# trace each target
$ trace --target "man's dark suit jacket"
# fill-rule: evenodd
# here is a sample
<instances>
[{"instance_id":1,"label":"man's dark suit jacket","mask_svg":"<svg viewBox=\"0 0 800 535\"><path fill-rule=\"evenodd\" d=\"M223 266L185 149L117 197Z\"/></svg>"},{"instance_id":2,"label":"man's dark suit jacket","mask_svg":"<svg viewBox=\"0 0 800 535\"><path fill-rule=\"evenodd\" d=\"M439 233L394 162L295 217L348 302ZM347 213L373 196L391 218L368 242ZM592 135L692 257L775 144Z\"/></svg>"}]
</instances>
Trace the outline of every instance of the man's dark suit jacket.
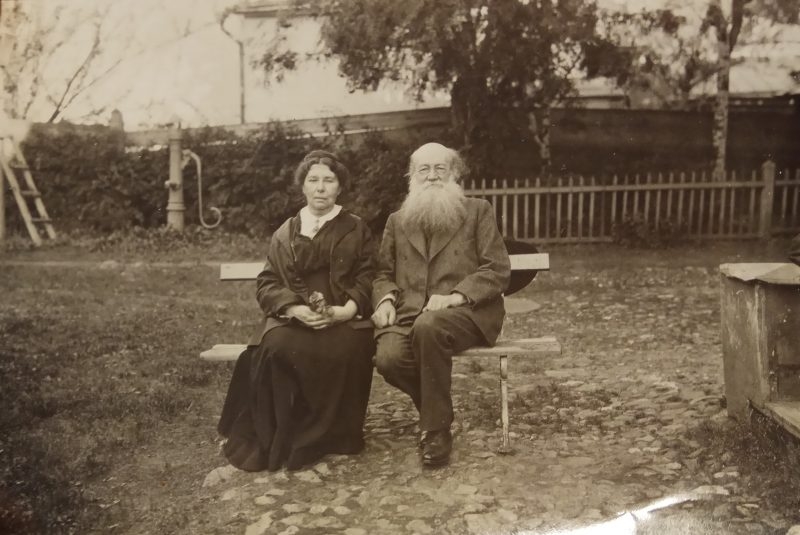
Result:
<instances>
[{"instance_id":1,"label":"man's dark suit jacket","mask_svg":"<svg viewBox=\"0 0 800 535\"><path fill-rule=\"evenodd\" d=\"M433 236L428 251L422 230L417 226L404 222L402 212L391 213L384 230L372 294L373 306L377 306L386 295L395 292L397 297L395 303L397 318L395 325L376 330L376 337L386 332L409 333L414 320L420 314L430 295L459 292L469 299L470 317L482 333L488 346L494 344L500 332L505 314L502 294L508 285L510 274L510 262L506 248L497 226L491 204L482 199L465 198L465 216L448 231Z\"/></svg>"}]
</instances>

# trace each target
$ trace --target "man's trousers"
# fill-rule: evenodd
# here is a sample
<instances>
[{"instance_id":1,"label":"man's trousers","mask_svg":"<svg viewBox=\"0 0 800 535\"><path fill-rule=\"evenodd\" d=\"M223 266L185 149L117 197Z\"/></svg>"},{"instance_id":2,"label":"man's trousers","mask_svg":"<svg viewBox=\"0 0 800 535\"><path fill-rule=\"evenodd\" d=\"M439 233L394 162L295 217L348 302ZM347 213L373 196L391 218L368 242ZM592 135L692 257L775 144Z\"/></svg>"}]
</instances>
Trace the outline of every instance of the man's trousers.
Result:
<instances>
[{"instance_id":1,"label":"man's trousers","mask_svg":"<svg viewBox=\"0 0 800 535\"><path fill-rule=\"evenodd\" d=\"M422 431L448 430L453 420L451 389L452 356L471 347L486 344L483 335L468 315L464 306L424 312L416 318L408 335L391 332L384 333L377 338L376 365L378 371L388 383L398 388L410 396L420 414L419 426Z\"/></svg>"}]
</instances>

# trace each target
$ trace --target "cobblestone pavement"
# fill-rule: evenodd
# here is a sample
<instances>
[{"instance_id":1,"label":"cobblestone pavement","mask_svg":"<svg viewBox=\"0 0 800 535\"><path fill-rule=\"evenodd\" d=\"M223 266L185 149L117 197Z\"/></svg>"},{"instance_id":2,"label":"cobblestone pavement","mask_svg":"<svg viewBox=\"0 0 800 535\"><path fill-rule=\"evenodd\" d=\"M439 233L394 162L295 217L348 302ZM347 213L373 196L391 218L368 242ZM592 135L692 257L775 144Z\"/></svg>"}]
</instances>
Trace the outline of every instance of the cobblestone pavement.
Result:
<instances>
[{"instance_id":1,"label":"cobblestone pavement","mask_svg":"<svg viewBox=\"0 0 800 535\"><path fill-rule=\"evenodd\" d=\"M202 493L216 514L195 519L193 526L199 532L259 534L325 533L470 534L530 533L613 534L655 533L784 534L792 523L786 511L772 511L759 497L750 494L741 468L724 457L711 460L697 433L717 432L731 425L724 410L721 354L718 339L718 282L715 270L703 268L650 269L622 281L610 270L564 274L569 292L541 277L524 296L534 301L533 311L508 316L504 333L510 337L555 334L564 345L561 358L510 359L512 455L499 455L499 384L496 361L458 359L454 365L455 442L451 465L438 471L421 468L416 447L417 430L413 405L376 375L366 425L367 449L359 456L330 456L304 471L248 474L221 463L203 482Z\"/></svg>"},{"instance_id":2,"label":"cobblestone pavement","mask_svg":"<svg viewBox=\"0 0 800 535\"><path fill-rule=\"evenodd\" d=\"M721 349L719 342L719 262L780 259L782 252L736 243L661 251L598 247L560 248L552 253L553 271L541 274L521 296L529 302L511 309L505 324L505 337L557 336L564 349L561 357L510 359L510 408L513 455L499 455L500 415L498 363L490 359L457 359L454 364L455 444L451 465L438 470L424 470L418 461L416 416L410 402L376 375L366 425L367 448L361 455L328 457L300 472L244 473L225 465L215 427L232 366L198 361L197 352L213 342L242 340L254 307L251 287L218 284L216 263L182 260L160 263L103 259L95 263L81 254L5 260L5 334L27 358L12 361L15 384L37 389L36 374L44 380L40 398L21 395L15 411L32 407L31 444L40 444L68 468L56 486L82 493L90 533L161 534L482 534L731 534L800 535L800 474L773 443L763 443L728 419L724 407ZM43 476L58 476L63 465L42 462ZM122 333L111 330L123 321L129 326ZM114 416L105 414L101 403L110 403ZM85 415L103 414L98 423Z\"/></svg>"}]
</instances>

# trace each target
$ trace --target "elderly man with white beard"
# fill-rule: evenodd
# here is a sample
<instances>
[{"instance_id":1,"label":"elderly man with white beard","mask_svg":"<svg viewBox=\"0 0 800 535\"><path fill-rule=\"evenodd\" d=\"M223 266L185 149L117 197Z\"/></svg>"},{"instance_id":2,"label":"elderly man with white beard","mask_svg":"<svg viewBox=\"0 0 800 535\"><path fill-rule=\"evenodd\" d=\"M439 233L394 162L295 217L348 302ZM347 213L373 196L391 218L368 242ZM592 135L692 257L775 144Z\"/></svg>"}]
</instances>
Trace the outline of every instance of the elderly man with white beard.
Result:
<instances>
[{"instance_id":1,"label":"elderly man with white beard","mask_svg":"<svg viewBox=\"0 0 800 535\"><path fill-rule=\"evenodd\" d=\"M409 192L400 209L389 217L382 239L373 295L377 369L387 382L410 396L419 413L421 457L424 466L435 467L448 464L452 445L451 425L453 421L451 390L452 356L471 347L493 345L499 335L505 313L502 294L510 278L510 260L496 223L492 206L485 200L466 197L459 183L465 166L457 151L436 143L427 143L411 154L409 169Z\"/></svg>"}]
</instances>

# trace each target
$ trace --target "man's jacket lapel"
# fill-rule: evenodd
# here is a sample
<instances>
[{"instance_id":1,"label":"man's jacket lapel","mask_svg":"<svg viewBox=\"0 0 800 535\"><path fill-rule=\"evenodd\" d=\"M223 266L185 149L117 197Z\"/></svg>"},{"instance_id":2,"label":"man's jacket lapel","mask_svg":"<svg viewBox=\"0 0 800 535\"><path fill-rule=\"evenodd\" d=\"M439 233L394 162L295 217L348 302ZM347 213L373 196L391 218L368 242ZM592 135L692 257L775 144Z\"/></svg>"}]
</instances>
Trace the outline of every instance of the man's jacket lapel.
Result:
<instances>
[{"instance_id":1,"label":"man's jacket lapel","mask_svg":"<svg viewBox=\"0 0 800 535\"><path fill-rule=\"evenodd\" d=\"M463 216L458 222L445 231L435 232L429 249L426 245L426 241L423 232L418 226L402 222L401 227L404 233L415 250L424 258L429 261L436 257L442 250L453 238L461 228L464 222Z\"/></svg>"},{"instance_id":2,"label":"man's jacket lapel","mask_svg":"<svg viewBox=\"0 0 800 535\"><path fill-rule=\"evenodd\" d=\"M462 227L463 219L460 219L458 224L452 226L445 231L441 231L434 234L431 245L429 260L433 260L436 256L453 238Z\"/></svg>"},{"instance_id":3,"label":"man's jacket lapel","mask_svg":"<svg viewBox=\"0 0 800 535\"><path fill-rule=\"evenodd\" d=\"M428 255L426 249L425 238L422 231L418 226L410 224L404 221L401 221L401 227L403 232L413 247L423 258L427 259Z\"/></svg>"}]
</instances>

